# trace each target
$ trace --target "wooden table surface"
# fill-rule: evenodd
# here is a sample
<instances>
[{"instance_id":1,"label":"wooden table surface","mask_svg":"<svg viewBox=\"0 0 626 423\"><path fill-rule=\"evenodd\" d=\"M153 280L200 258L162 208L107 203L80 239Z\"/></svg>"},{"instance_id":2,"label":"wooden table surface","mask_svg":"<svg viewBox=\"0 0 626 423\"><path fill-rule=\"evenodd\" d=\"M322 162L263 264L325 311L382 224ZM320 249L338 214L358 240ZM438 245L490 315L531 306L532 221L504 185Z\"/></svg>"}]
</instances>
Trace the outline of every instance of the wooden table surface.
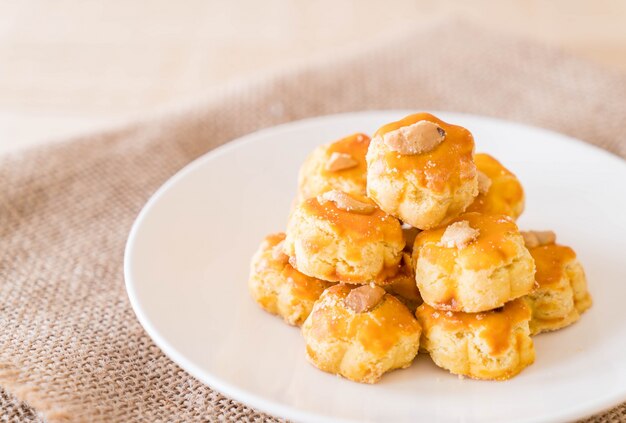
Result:
<instances>
[{"instance_id":1,"label":"wooden table surface","mask_svg":"<svg viewBox=\"0 0 626 423\"><path fill-rule=\"evenodd\" d=\"M385 0L317 0L313 2L281 0L187 1L146 0L124 1L57 0L53 2L26 0L0 0L0 153L50 141L108 125L131 116L140 115L168 104L203 95L225 81L253 74L260 69L276 67L372 39L384 32L453 14L504 32L523 35L564 49L610 67L626 70L626 0L536 0L497 2L489 0Z\"/></svg>"}]
</instances>

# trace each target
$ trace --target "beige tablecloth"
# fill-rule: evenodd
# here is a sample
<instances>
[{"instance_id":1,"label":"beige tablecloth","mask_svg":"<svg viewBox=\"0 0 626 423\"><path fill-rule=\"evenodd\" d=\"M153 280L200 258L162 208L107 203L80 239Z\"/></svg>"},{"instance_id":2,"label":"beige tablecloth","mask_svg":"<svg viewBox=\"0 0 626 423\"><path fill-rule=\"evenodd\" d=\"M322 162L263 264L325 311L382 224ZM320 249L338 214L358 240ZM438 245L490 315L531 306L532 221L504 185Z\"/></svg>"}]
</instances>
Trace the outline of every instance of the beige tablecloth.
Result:
<instances>
[{"instance_id":1,"label":"beige tablecloth","mask_svg":"<svg viewBox=\"0 0 626 423\"><path fill-rule=\"evenodd\" d=\"M1 420L96 421L108 422L229 420L262 421L271 419L200 384L165 357L144 332L131 310L124 288L122 268L124 243L134 218L149 196L172 174L199 155L234 138L260 128L310 116L367 109L405 108L419 110L447 110L494 116L553 129L591 142L626 158L626 76L601 69L545 47L491 33L456 21L416 28L381 39L378 43L290 70L268 74L255 81L230 85L200 104L184 107L118 129L3 158L0 165L0 411ZM625 404L593 421L625 421Z\"/></svg>"}]
</instances>

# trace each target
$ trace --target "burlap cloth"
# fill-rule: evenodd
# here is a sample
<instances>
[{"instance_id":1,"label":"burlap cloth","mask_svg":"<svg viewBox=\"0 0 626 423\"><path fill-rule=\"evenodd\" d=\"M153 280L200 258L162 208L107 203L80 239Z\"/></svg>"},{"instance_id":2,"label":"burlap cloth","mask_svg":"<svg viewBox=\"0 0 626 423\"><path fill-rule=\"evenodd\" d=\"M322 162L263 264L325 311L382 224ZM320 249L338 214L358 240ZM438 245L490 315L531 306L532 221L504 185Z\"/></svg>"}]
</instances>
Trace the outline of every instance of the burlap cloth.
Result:
<instances>
[{"instance_id":1,"label":"burlap cloth","mask_svg":"<svg viewBox=\"0 0 626 423\"><path fill-rule=\"evenodd\" d=\"M123 247L133 220L149 196L172 174L201 154L236 137L264 127L306 117L357 110L395 108L447 110L494 116L553 129L588 141L626 157L626 76L596 67L546 47L484 31L461 22L448 21L396 33L369 45L284 71L270 73L254 81L230 85L199 104L178 109L111 131L4 157L0 166L0 405L2 421L46 420L51 421L269 421L274 419L231 400L201 384L165 357L144 332L130 307L123 285ZM592 420L599 422L626 421L626 404Z\"/></svg>"}]
</instances>

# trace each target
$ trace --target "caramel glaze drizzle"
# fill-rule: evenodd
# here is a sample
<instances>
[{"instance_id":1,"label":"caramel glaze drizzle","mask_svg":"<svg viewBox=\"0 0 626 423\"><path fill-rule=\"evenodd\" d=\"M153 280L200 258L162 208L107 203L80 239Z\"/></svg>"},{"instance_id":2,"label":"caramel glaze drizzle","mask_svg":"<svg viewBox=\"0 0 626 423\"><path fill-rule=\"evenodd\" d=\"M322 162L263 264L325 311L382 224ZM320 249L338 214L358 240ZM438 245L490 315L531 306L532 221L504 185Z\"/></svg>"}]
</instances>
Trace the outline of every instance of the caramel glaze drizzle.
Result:
<instances>
[{"instance_id":1,"label":"caramel glaze drizzle","mask_svg":"<svg viewBox=\"0 0 626 423\"><path fill-rule=\"evenodd\" d=\"M520 214L523 208L524 191L520 183L516 177L498 161L490 155L483 153L479 153L474 156L474 160L478 169L491 179L492 184L488 192L484 194L480 193L468 208L467 212L496 213L503 213L515 218Z\"/></svg>"},{"instance_id":2,"label":"caramel glaze drizzle","mask_svg":"<svg viewBox=\"0 0 626 423\"><path fill-rule=\"evenodd\" d=\"M571 248L555 244L551 244L528 249L535 261L536 269L536 273L535 278L540 287L559 283L566 274L566 265L576 259L576 254Z\"/></svg>"},{"instance_id":3,"label":"caramel glaze drizzle","mask_svg":"<svg viewBox=\"0 0 626 423\"><path fill-rule=\"evenodd\" d=\"M337 177L352 179L365 183L367 170L366 159L367 151L370 143L370 139L367 135L360 133L356 133L347 137L341 139L330 144L327 149L326 154L328 158L334 153L338 153L349 154L354 160L358 162L357 166L337 171L330 171L323 167L321 170L321 174L326 177L332 178Z\"/></svg>"},{"instance_id":4,"label":"caramel glaze drizzle","mask_svg":"<svg viewBox=\"0 0 626 423\"><path fill-rule=\"evenodd\" d=\"M448 272L452 272L457 261L466 269L478 271L507 263L517 256L519 247L518 239L510 237L514 234L519 234L518 227L510 217L503 215L491 215L472 212L464 214L454 219L451 223L464 220L468 221L471 227L480 231L477 239L463 249L445 247L439 244L446 227L421 232L416 238L414 246L415 256L418 260L425 259L442 267Z\"/></svg>"}]
</instances>

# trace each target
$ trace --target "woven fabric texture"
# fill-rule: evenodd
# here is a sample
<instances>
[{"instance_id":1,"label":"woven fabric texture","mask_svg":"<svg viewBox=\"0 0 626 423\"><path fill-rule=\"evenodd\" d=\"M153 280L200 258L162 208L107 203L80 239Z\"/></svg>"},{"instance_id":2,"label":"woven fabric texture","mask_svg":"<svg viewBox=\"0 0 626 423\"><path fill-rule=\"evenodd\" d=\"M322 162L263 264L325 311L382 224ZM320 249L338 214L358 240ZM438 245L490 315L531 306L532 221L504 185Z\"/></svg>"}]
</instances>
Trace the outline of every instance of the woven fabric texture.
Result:
<instances>
[{"instance_id":1,"label":"woven fabric texture","mask_svg":"<svg viewBox=\"0 0 626 423\"><path fill-rule=\"evenodd\" d=\"M234 83L199 103L171 110L124 127L0 158L0 421L154 422L177 421L274 421L274 418L231 400L198 382L164 356L142 329L128 303L123 280L123 248L132 223L146 200L165 180L196 157L236 137L264 127L307 117L350 111L397 108L456 111L498 117L552 129L587 141L626 158L626 76L603 69L543 46L489 32L458 21L448 21L398 32L376 42L246 82ZM614 422L626 420L626 404L588 421Z\"/></svg>"}]
</instances>

